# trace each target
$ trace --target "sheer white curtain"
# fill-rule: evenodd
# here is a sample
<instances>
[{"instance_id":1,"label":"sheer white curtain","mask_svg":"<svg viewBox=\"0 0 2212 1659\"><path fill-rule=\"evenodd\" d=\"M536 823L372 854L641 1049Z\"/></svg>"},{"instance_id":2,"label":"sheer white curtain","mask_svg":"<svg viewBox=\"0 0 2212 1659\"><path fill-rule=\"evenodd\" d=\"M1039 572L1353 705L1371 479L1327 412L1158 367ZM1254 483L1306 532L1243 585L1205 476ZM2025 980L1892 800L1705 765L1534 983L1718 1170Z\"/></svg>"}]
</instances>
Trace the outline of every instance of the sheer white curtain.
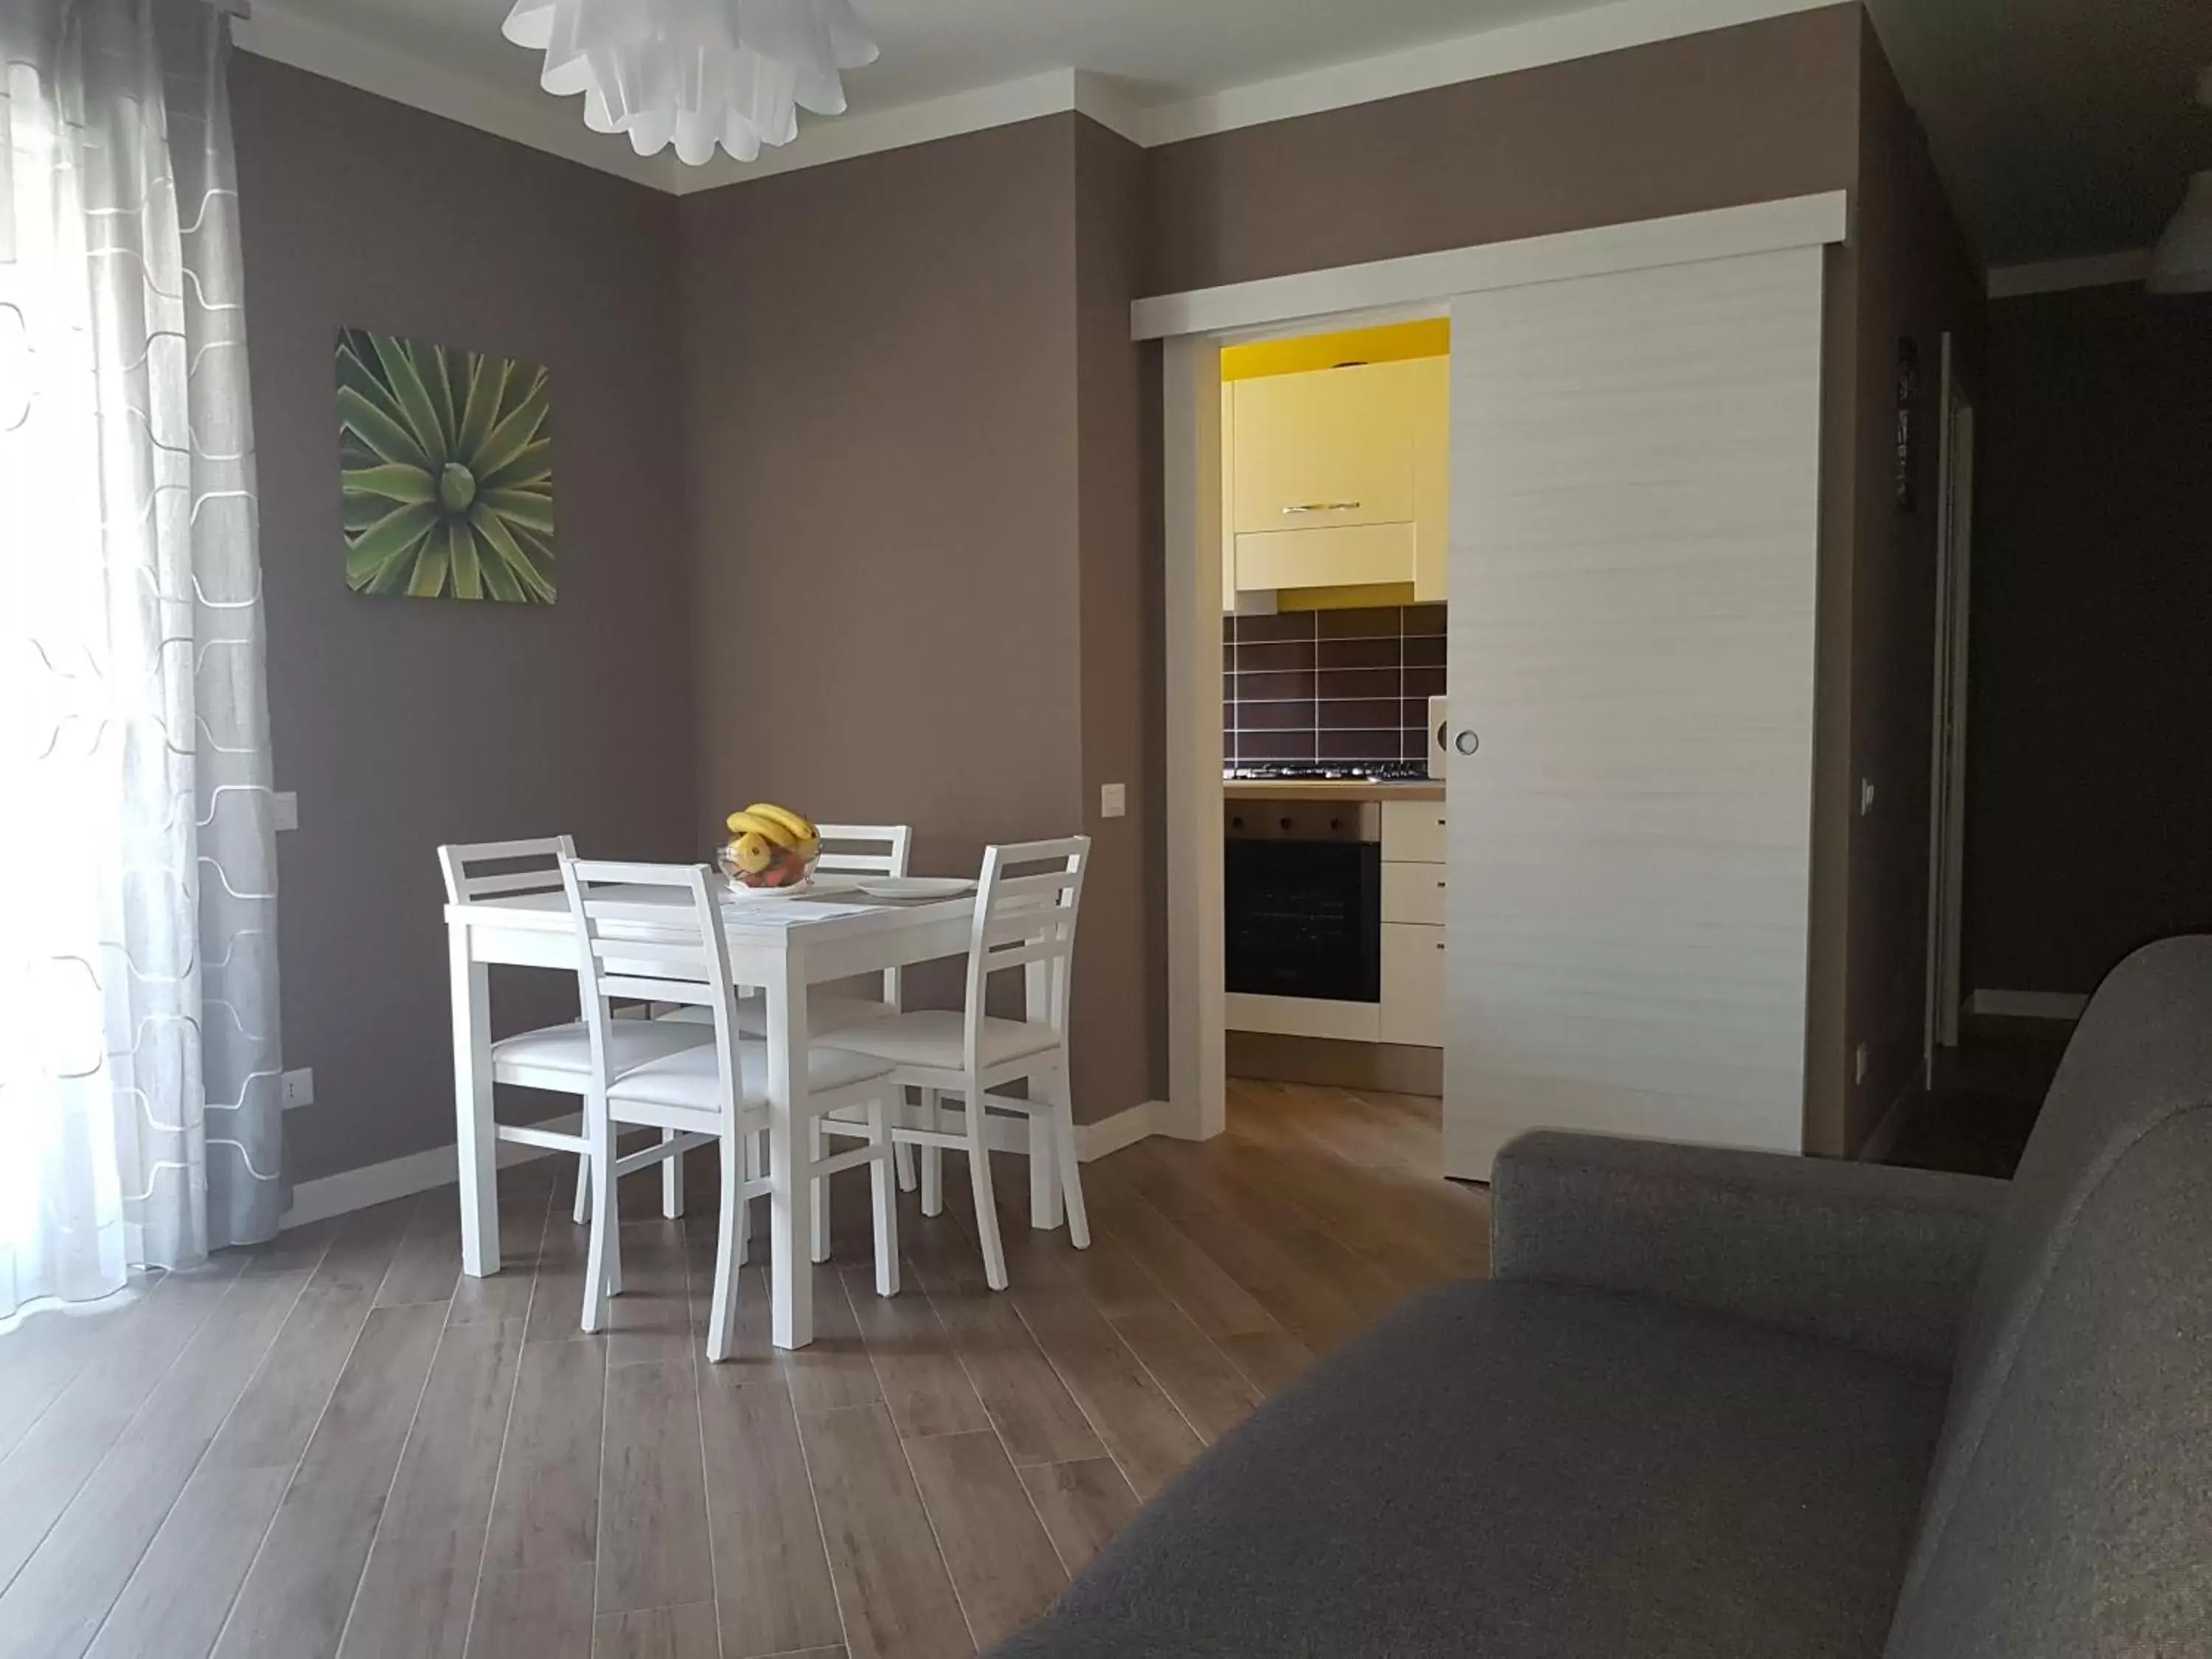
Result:
<instances>
[{"instance_id":1,"label":"sheer white curtain","mask_svg":"<svg viewBox=\"0 0 2212 1659\"><path fill-rule=\"evenodd\" d=\"M34 1297L94 1298L121 1287L132 1267L189 1266L214 1247L270 1237L288 1197L282 1176L273 849L258 563L235 190L224 77L228 20L198 0L8 0L0 9L0 1318Z\"/></svg>"}]
</instances>

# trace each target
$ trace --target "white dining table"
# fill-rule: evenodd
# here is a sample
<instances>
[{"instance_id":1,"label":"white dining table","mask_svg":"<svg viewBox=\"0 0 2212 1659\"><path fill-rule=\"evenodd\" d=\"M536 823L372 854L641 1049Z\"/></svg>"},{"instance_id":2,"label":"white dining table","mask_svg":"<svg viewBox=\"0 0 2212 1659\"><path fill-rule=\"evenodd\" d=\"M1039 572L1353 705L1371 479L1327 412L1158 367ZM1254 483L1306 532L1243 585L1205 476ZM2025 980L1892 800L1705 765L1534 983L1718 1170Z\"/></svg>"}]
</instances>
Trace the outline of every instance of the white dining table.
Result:
<instances>
[{"instance_id":1,"label":"white dining table","mask_svg":"<svg viewBox=\"0 0 2212 1659\"><path fill-rule=\"evenodd\" d=\"M734 982L764 991L770 1103L770 1168L793 1168L794 1102L808 1075L807 986L967 952L977 902L973 894L920 902L872 900L855 892L805 897L726 896L721 906ZM576 971L577 937L563 893L507 895L446 905L453 1020L455 1096L464 1273L482 1278L501 1271L496 1196L498 1129L494 1118L487 969L496 963ZM771 1200L771 1339L778 1348L805 1347L812 1339L812 1277L805 1251L811 1236L811 1182L778 1181ZM680 891L641 888L604 889L603 896L644 905L690 903Z\"/></svg>"}]
</instances>

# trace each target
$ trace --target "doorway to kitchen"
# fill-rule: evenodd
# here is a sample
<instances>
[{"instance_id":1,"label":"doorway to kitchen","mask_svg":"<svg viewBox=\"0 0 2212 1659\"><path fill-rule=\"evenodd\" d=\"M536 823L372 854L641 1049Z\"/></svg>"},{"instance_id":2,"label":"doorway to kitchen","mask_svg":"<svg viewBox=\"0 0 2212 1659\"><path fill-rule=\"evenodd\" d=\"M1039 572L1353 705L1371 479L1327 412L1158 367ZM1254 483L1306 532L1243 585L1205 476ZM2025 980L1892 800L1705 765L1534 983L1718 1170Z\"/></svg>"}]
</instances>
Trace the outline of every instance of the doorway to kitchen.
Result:
<instances>
[{"instance_id":1,"label":"doorway to kitchen","mask_svg":"<svg viewBox=\"0 0 2212 1659\"><path fill-rule=\"evenodd\" d=\"M1843 236L1845 202L1838 192L1291 276L1135 303L1134 334L1163 341L1170 1076L1161 1131L1200 1139L1221 1132L1229 1053L1224 917L1224 550L1241 563L1234 493L1224 490L1223 350L1310 332L1451 317L1454 505L1475 498L1489 516L1474 539L1489 554L1502 533L1542 538L1528 483L1565 456L1584 482L1556 528L1578 554L1598 538L1640 551L1608 581L1555 561L1520 559L1511 584L1487 586L1480 638L1488 662L1532 674L1571 639L1606 721L1542 728L1568 744L1548 751L1613 817L1627 811L1635 784L1603 736L1626 728L1675 763L1675 798L1664 815L1685 857L1671 890L1689 901L1668 908L1660 841L1620 817L1633 854L1607 866L1571 842L1574 820L1543 821L1540 755L1522 754L1511 803L1526 822L1486 821L1480 847L1516 836L1533 858L1553 843L1575 855L1531 866L1546 911L1531 933L1501 906L1508 872L1469 866L1466 825L1431 812L1436 883L1453 918L1480 918L1448 963L1439 1040L1446 1079L1445 1139L1450 1172L1487 1176L1488 1152L1531 1099L1541 1121L1617 1127L1642 1075L1645 1101L1666 1111L1711 1103L1688 1137L1796 1146L1802 1121L1814 568L1816 556L1820 250ZM1688 592L1638 658L1620 595ZM1459 423L1469 393L1487 441L1537 431L1515 451L1513 477L1492 476ZM1474 768L1508 728L1455 707L1445 735ZM1575 374L1595 378L1601 422L1582 420L1593 396L1550 369L1597 325L1602 345L1574 356ZM1510 646L1509 605L1527 600L1542 649ZM1670 319L1671 356L1632 319L1653 305ZM1465 595L1455 595L1450 681L1460 689ZM1511 687L1493 672L1480 688L1492 716ZM1489 1116L1460 1125L1460 1166L1451 1165L1455 1115L1473 1105ZM1723 619L1748 596L1759 615L1731 635ZM1523 350L1516 331L1558 337L1559 350ZM1652 686L1696 720L1669 728ZM1647 588L1671 558L1689 586ZM1629 496L1645 475L1656 481L1640 519ZM1615 927L1580 915L1610 903L1625 920ZM1607 971L1626 975L1608 998L1588 994ZM1481 908L1470 912L1462 874L1476 875ZM1476 353L1461 337L1462 314L1476 320ZM1672 404L1688 416L1670 425L1650 413ZM1560 708L1558 685L1528 705ZM1489 513L1506 495L1515 524Z\"/></svg>"}]
</instances>

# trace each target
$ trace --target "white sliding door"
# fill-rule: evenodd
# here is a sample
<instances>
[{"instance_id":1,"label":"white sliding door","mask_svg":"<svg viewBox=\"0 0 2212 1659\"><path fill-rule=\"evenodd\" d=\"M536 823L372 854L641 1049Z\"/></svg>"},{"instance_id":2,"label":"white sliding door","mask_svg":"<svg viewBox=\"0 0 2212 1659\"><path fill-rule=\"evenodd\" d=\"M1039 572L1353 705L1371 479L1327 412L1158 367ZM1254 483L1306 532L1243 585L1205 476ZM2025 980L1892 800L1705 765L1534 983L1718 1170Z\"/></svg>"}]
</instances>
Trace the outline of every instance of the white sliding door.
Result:
<instances>
[{"instance_id":1,"label":"white sliding door","mask_svg":"<svg viewBox=\"0 0 2212 1659\"><path fill-rule=\"evenodd\" d=\"M1486 1180L1495 1150L1523 1128L1550 1126L1798 1151L1802 1131L1817 534L1822 251L1808 247L1480 292L1453 302L1449 712L1455 740L1449 787L1445 1161L1450 1174Z\"/></svg>"}]
</instances>

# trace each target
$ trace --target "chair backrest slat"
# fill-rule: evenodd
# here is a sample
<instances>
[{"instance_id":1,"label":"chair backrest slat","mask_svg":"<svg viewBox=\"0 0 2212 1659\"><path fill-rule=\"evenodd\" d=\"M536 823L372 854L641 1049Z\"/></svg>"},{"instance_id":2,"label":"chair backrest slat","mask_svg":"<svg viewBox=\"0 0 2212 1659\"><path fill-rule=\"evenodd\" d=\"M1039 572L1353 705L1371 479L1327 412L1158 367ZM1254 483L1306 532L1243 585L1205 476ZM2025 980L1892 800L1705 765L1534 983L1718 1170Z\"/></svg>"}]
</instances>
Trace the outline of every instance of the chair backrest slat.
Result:
<instances>
[{"instance_id":1,"label":"chair backrest slat","mask_svg":"<svg viewBox=\"0 0 2212 1659\"><path fill-rule=\"evenodd\" d=\"M536 839L442 845L436 849L450 903L459 903L500 896L562 890L560 860L575 856L573 837L565 835Z\"/></svg>"},{"instance_id":2,"label":"chair backrest slat","mask_svg":"<svg viewBox=\"0 0 2212 1659\"><path fill-rule=\"evenodd\" d=\"M872 875L902 878L908 873L913 829L907 824L820 824L816 826L823 848L815 869L821 874ZM901 1006L902 971L895 967L882 973L883 1001L895 1009Z\"/></svg>"},{"instance_id":3,"label":"chair backrest slat","mask_svg":"<svg viewBox=\"0 0 2212 1659\"><path fill-rule=\"evenodd\" d=\"M581 860L564 858L560 869L579 937L579 972L597 1079L603 1091L612 1080L608 1059L612 996L708 1007L713 1013L718 1057L725 1079L736 1077L733 992L730 959L719 905L720 881L702 866ZM631 890L641 888L672 894L677 902L654 902Z\"/></svg>"},{"instance_id":4,"label":"chair backrest slat","mask_svg":"<svg viewBox=\"0 0 2212 1659\"><path fill-rule=\"evenodd\" d=\"M965 1062L971 1070L978 1067L980 1037L988 979L1001 969L1024 969L1029 993L1024 1016L1032 1022L1048 1024L1065 1041L1078 915L1091 844L1087 836L987 847L982 865L969 958L964 1017ZM1038 865L1056 866L1042 872L1033 870Z\"/></svg>"},{"instance_id":5,"label":"chair backrest slat","mask_svg":"<svg viewBox=\"0 0 2212 1659\"><path fill-rule=\"evenodd\" d=\"M912 837L911 825L817 824L822 849L816 868L820 872L902 877L907 874Z\"/></svg>"}]
</instances>

